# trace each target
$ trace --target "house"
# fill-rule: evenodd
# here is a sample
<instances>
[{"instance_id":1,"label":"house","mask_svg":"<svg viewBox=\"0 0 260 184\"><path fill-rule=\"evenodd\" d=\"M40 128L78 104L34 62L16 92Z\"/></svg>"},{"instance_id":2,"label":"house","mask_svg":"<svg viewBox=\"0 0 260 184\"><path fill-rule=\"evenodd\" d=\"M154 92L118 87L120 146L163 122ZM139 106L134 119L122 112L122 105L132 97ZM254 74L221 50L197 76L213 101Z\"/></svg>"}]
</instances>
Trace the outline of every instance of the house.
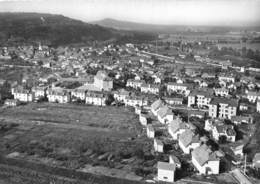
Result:
<instances>
[{"instance_id":1,"label":"house","mask_svg":"<svg viewBox=\"0 0 260 184\"><path fill-rule=\"evenodd\" d=\"M199 146L200 146L200 142L199 135L196 135L191 129L187 129L182 133L180 134L179 138L178 143L180 147L185 154L190 154L190 151L193 150Z\"/></svg>"},{"instance_id":2,"label":"house","mask_svg":"<svg viewBox=\"0 0 260 184\"><path fill-rule=\"evenodd\" d=\"M95 86L102 90L107 91L111 91L113 88L113 81L109 76L108 78L108 74L104 71L98 71L94 78L94 86Z\"/></svg>"},{"instance_id":3,"label":"house","mask_svg":"<svg viewBox=\"0 0 260 184\"><path fill-rule=\"evenodd\" d=\"M201 78L208 79L212 79L216 78L216 74L214 73L203 73L201 76Z\"/></svg>"},{"instance_id":4,"label":"house","mask_svg":"<svg viewBox=\"0 0 260 184\"><path fill-rule=\"evenodd\" d=\"M88 91L86 94L85 103L88 104L100 106L104 106L106 105L107 95L101 92Z\"/></svg>"},{"instance_id":5,"label":"house","mask_svg":"<svg viewBox=\"0 0 260 184\"><path fill-rule=\"evenodd\" d=\"M171 154L170 156L169 154L169 163L175 164L175 167L179 169L181 168L181 162L180 161L175 155Z\"/></svg>"},{"instance_id":6,"label":"house","mask_svg":"<svg viewBox=\"0 0 260 184\"><path fill-rule=\"evenodd\" d=\"M248 109L248 105L244 103L240 103L239 108L240 111L247 111Z\"/></svg>"},{"instance_id":7,"label":"house","mask_svg":"<svg viewBox=\"0 0 260 184\"><path fill-rule=\"evenodd\" d=\"M157 165L157 170L158 168L157 175L158 181L167 182L173 183L174 182L175 172L176 169L175 164L164 162L158 162Z\"/></svg>"},{"instance_id":8,"label":"house","mask_svg":"<svg viewBox=\"0 0 260 184\"><path fill-rule=\"evenodd\" d=\"M136 106L135 108L135 112L138 116L139 115L143 112L143 108L138 106Z\"/></svg>"},{"instance_id":9,"label":"house","mask_svg":"<svg viewBox=\"0 0 260 184\"><path fill-rule=\"evenodd\" d=\"M154 150L157 152L163 153L164 151L164 145L162 141L156 138L154 140Z\"/></svg>"},{"instance_id":10,"label":"house","mask_svg":"<svg viewBox=\"0 0 260 184\"><path fill-rule=\"evenodd\" d=\"M62 103L69 103L71 98L70 93L65 90L59 89L49 89L47 92L47 97L49 102Z\"/></svg>"},{"instance_id":11,"label":"house","mask_svg":"<svg viewBox=\"0 0 260 184\"><path fill-rule=\"evenodd\" d=\"M173 140L178 140L179 135L183 133L187 128L186 124L180 119L178 118L175 119L169 122L168 127L168 131L171 136Z\"/></svg>"},{"instance_id":12,"label":"house","mask_svg":"<svg viewBox=\"0 0 260 184\"><path fill-rule=\"evenodd\" d=\"M213 126L212 133L213 138L217 141L219 141L220 137L224 136L224 138L225 136L227 141L235 142L236 138L236 133L234 129L233 125L219 124L215 124L217 125Z\"/></svg>"},{"instance_id":13,"label":"house","mask_svg":"<svg viewBox=\"0 0 260 184\"><path fill-rule=\"evenodd\" d=\"M131 87L135 89L140 89L142 84L146 82L142 80L140 80L128 79L127 82L126 86L129 87Z\"/></svg>"},{"instance_id":14,"label":"house","mask_svg":"<svg viewBox=\"0 0 260 184\"><path fill-rule=\"evenodd\" d=\"M195 105L199 107L207 107L211 100L212 99L213 91L208 89L201 89L197 90L194 90L189 94L188 99L188 107L192 106L190 105Z\"/></svg>"},{"instance_id":15,"label":"house","mask_svg":"<svg viewBox=\"0 0 260 184\"><path fill-rule=\"evenodd\" d=\"M222 73L222 74L219 75L218 78L219 81L222 81L230 83L234 83L235 81L235 77L232 75Z\"/></svg>"},{"instance_id":16,"label":"house","mask_svg":"<svg viewBox=\"0 0 260 184\"><path fill-rule=\"evenodd\" d=\"M214 153L206 144L205 144L202 145L194 149L191 154L192 156L192 162L195 167L199 172L201 174L206 174L204 175L213 174L219 174L220 160L217 156L215 151Z\"/></svg>"},{"instance_id":17,"label":"house","mask_svg":"<svg viewBox=\"0 0 260 184\"><path fill-rule=\"evenodd\" d=\"M79 100L85 101L86 95L87 90L86 89L78 88L76 89L75 89L71 91L71 97L77 99L81 99Z\"/></svg>"},{"instance_id":18,"label":"house","mask_svg":"<svg viewBox=\"0 0 260 184\"><path fill-rule=\"evenodd\" d=\"M153 84L149 84L143 83L141 86L141 92L144 93L159 94L160 86L161 85Z\"/></svg>"},{"instance_id":19,"label":"house","mask_svg":"<svg viewBox=\"0 0 260 184\"><path fill-rule=\"evenodd\" d=\"M34 100L35 96L33 92L30 90L22 88L24 87L17 86L19 87L13 88L12 87L11 92L14 97L14 99L18 100L22 102L32 102Z\"/></svg>"},{"instance_id":20,"label":"house","mask_svg":"<svg viewBox=\"0 0 260 184\"><path fill-rule=\"evenodd\" d=\"M209 104L209 116L215 118L217 117L225 119L225 118L230 119L231 119L232 116L236 116L237 114L238 102L236 99L218 98L213 98Z\"/></svg>"},{"instance_id":21,"label":"house","mask_svg":"<svg viewBox=\"0 0 260 184\"><path fill-rule=\"evenodd\" d=\"M252 161L252 166L255 168L259 169L260 167L260 153L256 153Z\"/></svg>"},{"instance_id":22,"label":"house","mask_svg":"<svg viewBox=\"0 0 260 184\"><path fill-rule=\"evenodd\" d=\"M139 114L139 122L144 126L148 125L147 124L147 120L148 118L146 114L141 114L143 113Z\"/></svg>"},{"instance_id":23,"label":"house","mask_svg":"<svg viewBox=\"0 0 260 184\"><path fill-rule=\"evenodd\" d=\"M237 125L238 124L244 123L248 124L252 124L253 122L253 117L251 116L232 116L231 119L232 122Z\"/></svg>"},{"instance_id":24,"label":"house","mask_svg":"<svg viewBox=\"0 0 260 184\"><path fill-rule=\"evenodd\" d=\"M256 111L259 112L260 112L260 100L258 100L256 106Z\"/></svg>"},{"instance_id":25,"label":"house","mask_svg":"<svg viewBox=\"0 0 260 184\"><path fill-rule=\"evenodd\" d=\"M146 106L148 105L148 101L147 97L138 96L132 95L134 96L130 96L126 97L125 101L124 102L126 106L130 106L134 107L139 106L139 107Z\"/></svg>"},{"instance_id":26,"label":"house","mask_svg":"<svg viewBox=\"0 0 260 184\"><path fill-rule=\"evenodd\" d=\"M150 123L149 126L148 124L146 128L147 132L147 137L150 138L154 138L155 136L155 131L152 125Z\"/></svg>"},{"instance_id":27,"label":"house","mask_svg":"<svg viewBox=\"0 0 260 184\"><path fill-rule=\"evenodd\" d=\"M157 117L160 123L165 124L166 124L173 120L174 116L174 114L173 114L171 109L170 109L166 106L161 107L158 111L157 116Z\"/></svg>"},{"instance_id":28,"label":"house","mask_svg":"<svg viewBox=\"0 0 260 184\"><path fill-rule=\"evenodd\" d=\"M18 106L20 104L19 100L15 99L6 99L4 103L6 106Z\"/></svg>"},{"instance_id":29,"label":"house","mask_svg":"<svg viewBox=\"0 0 260 184\"><path fill-rule=\"evenodd\" d=\"M151 104L151 111L156 117L157 115L157 114L160 108L161 108L166 104L160 99L157 100Z\"/></svg>"},{"instance_id":30,"label":"house","mask_svg":"<svg viewBox=\"0 0 260 184\"><path fill-rule=\"evenodd\" d=\"M227 97L229 94L229 90L223 87L221 88L215 88L214 91L215 95L221 97Z\"/></svg>"},{"instance_id":31,"label":"house","mask_svg":"<svg viewBox=\"0 0 260 184\"><path fill-rule=\"evenodd\" d=\"M189 118L190 117L194 117L201 118L201 119L205 118L206 114L206 112L201 110L192 110L188 111Z\"/></svg>"},{"instance_id":32,"label":"house","mask_svg":"<svg viewBox=\"0 0 260 184\"><path fill-rule=\"evenodd\" d=\"M258 92L252 91L248 91L247 94L247 100L248 98L249 102L254 103L258 100L260 100L260 93Z\"/></svg>"},{"instance_id":33,"label":"house","mask_svg":"<svg viewBox=\"0 0 260 184\"><path fill-rule=\"evenodd\" d=\"M242 143L236 145L232 146L231 147L232 152L233 150L234 155L242 157L244 156L243 150L244 146L244 144L240 144Z\"/></svg>"},{"instance_id":34,"label":"house","mask_svg":"<svg viewBox=\"0 0 260 184\"><path fill-rule=\"evenodd\" d=\"M127 97L129 97L131 93L128 91L124 89L119 89L121 90L115 91L113 97L114 95L114 99L120 102L124 102L125 101Z\"/></svg>"},{"instance_id":35,"label":"house","mask_svg":"<svg viewBox=\"0 0 260 184\"><path fill-rule=\"evenodd\" d=\"M33 94L34 92L35 98L36 99L40 99L45 97L46 95L46 89L48 88L44 87L33 87L32 90Z\"/></svg>"},{"instance_id":36,"label":"house","mask_svg":"<svg viewBox=\"0 0 260 184\"><path fill-rule=\"evenodd\" d=\"M179 94L185 94L183 95L188 96L191 90L189 90L193 87L189 84L179 83L170 83L172 82L166 84L167 90L169 93L174 92L178 93Z\"/></svg>"},{"instance_id":37,"label":"house","mask_svg":"<svg viewBox=\"0 0 260 184\"><path fill-rule=\"evenodd\" d=\"M163 99L167 104L172 105L182 105L183 103L183 98L176 98L164 97Z\"/></svg>"}]
</instances>

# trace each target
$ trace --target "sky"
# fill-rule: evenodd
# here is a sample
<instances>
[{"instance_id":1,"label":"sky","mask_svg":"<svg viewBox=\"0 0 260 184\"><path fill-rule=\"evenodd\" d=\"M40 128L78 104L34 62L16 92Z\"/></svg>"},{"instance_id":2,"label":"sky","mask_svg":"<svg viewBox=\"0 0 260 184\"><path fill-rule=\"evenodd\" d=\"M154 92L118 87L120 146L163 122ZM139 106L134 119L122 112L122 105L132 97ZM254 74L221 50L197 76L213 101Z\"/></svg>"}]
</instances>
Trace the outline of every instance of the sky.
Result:
<instances>
[{"instance_id":1,"label":"sky","mask_svg":"<svg viewBox=\"0 0 260 184\"><path fill-rule=\"evenodd\" d=\"M59 14L89 22L109 18L128 21L153 24L193 25L235 25L239 26L250 25L260 25L260 0L0 0L0 12L33 12Z\"/></svg>"}]
</instances>

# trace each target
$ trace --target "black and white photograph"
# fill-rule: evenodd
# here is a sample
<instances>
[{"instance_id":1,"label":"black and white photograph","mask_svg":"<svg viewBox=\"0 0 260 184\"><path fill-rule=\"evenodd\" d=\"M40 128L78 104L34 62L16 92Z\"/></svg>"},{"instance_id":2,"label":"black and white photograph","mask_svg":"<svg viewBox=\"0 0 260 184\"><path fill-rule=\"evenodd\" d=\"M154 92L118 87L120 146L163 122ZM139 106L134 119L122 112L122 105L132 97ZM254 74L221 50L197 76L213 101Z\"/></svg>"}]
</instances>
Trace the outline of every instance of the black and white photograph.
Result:
<instances>
[{"instance_id":1,"label":"black and white photograph","mask_svg":"<svg viewBox=\"0 0 260 184\"><path fill-rule=\"evenodd\" d=\"M0 0L0 184L195 184L260 184L260 0Z\"/></svg>"}]
</instances>

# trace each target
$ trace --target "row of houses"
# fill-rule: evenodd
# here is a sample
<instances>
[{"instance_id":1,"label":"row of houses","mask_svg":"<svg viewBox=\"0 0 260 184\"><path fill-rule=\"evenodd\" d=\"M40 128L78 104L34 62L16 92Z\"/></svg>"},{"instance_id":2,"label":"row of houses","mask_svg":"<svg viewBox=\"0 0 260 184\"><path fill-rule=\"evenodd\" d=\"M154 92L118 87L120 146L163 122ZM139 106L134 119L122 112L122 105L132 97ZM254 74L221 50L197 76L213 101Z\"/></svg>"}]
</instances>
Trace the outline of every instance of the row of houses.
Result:
<instances>
[{"instance_id":1,"label":"row of houses","mask_svg":"<svg viewBox=\"0 0 260 184\"><path fill-rule=\"evenodd\" d=\"M18 100L22 102L30 102L41 99L46 97L47 98L49 102L62 103L68 103L72 101L74 99L79 99L83 101L87 104L97 105L102 106L106 105L105 101L107 100L107 94L105 93L95 91L77 90L71 91L65 90L61 88L51 88L47 89L46 87L37 87L30 89L32 90L21 88L23 87L17 87L12 89L12 96L13 94L15 100Z\"/></svg>"},{"instance_id":2,"label":"row of houses","mask_svg":"<svg viewBox=\"0 0 260 184\"><path fill-rule=\"evenodd\" d=\"M220 157L216 151L212 151L210 147L206 145L207 139L204 139L196 133L196 128L192 124L186 123L180 118L173 115L171 110L167 106L164 101L159 99L152 103L150 109L151 113L157 117L159 122L166 125L169 134L171 139L177 141L180 148L184 154L191 154L191 161L200 174L219 174ZM169 162L162 162L160 161L157 163L158 175L157 179L160 181L169 182L174 182L175 178L175 170L181 168L181 164L177 157L171 154L169 157ZM139 115L139 119L142 125L146 126L146 133L148 138L153 138L154 142L154 150L160 153L164 153L164 141L156 137L156 131L152 124L148 124L149 116L141 112L139 107L136 111ZM160 116L160 111L167 112L165 117L166 118L162 120Z\"/></svg>"}]
</instances>

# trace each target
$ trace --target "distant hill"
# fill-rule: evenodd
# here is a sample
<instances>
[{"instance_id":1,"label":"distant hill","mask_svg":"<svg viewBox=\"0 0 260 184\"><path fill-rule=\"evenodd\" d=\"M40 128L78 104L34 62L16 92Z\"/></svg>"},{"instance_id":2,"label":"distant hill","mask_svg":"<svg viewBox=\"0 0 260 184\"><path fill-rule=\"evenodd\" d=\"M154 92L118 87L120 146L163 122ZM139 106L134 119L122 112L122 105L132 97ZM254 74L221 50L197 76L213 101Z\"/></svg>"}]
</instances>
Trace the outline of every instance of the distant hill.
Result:
<instances>
[{"instance_id":1,"label":"distant hill","mask_svg":"<svg viewBox=\"0 0 260 184\"><path fill-rule=\"evenodd\" d=\"M56 45L78 43L83 43L95 40L99 41L114 40L124 41L125 40L138 40L140 36L145 39L153 39L154 35L145 34L144 37L142 35L145 33L123 31L119 31L114 29L86 23L60 15L45 14L33 13L0 13L0 44L11 44L29 42L43 42L47 44Z\"/></svg>"},{"instance_id":2,"label":"distant hill","mask_svg":"<svg viewBox=\"0 0 260 184\"><path fill-rule=\"evenodd\" d=\"M123 21L112 19L103 19L103 20L92 22L91 23L106 27L112 28L120 30L133 30L147 32L151 32L159 34L159 33L166 34L182 32L205 33L223 33L231 31L238 31L247 29L248 30L253 30L260 31L260 27L237 27L217 26L191 26L171 25L165 25L147 24L131 22L127 21Z\"/></svg>"}]
</instances>

